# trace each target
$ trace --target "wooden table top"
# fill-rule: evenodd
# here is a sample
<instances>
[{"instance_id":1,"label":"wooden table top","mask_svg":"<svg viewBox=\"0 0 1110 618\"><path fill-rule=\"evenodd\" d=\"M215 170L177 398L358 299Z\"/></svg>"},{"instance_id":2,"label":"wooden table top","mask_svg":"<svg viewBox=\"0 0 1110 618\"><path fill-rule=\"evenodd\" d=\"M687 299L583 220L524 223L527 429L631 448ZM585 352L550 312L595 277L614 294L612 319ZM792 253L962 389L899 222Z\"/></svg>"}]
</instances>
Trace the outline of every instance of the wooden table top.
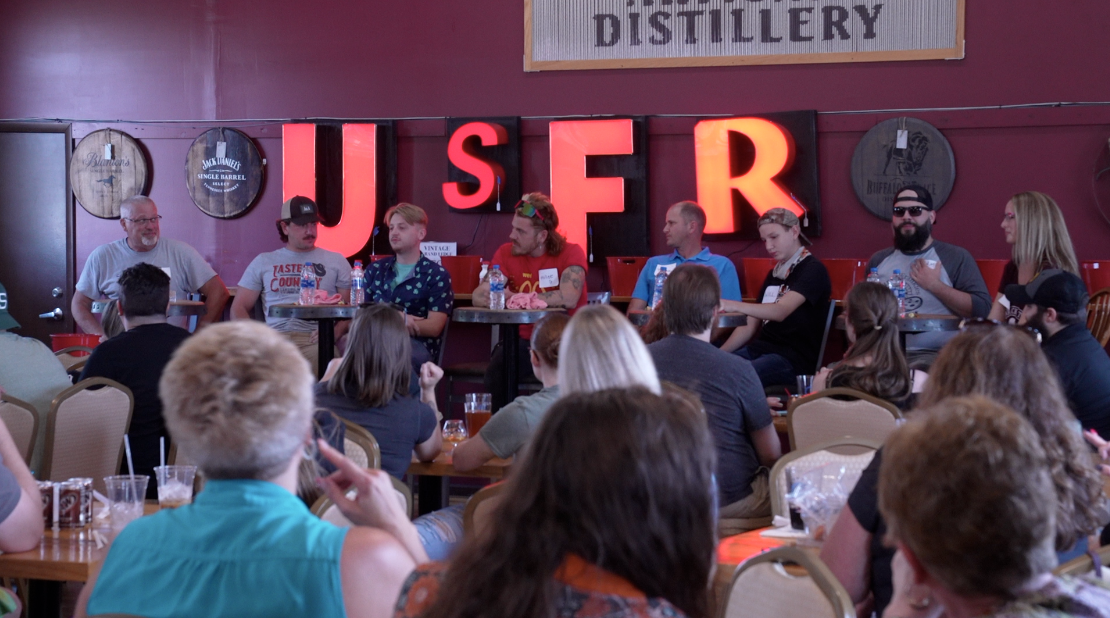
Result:
<instances>
[{"instance_id":1,"label":"wooden table top","mask_svg":"<svg viewBox=\"0 0 1110 618\"><path fill-rule=\"evenodd\" d=\"M409 475L422 475L448 477L468 477L498 479L504 479L509 473L513 460L497 458L492 459L485 464L474 470L463 472L457 471L452 464L450 456L441 452L437 458L430 462L413 461L408 470Z\"/></svg>"},{"instance_id":2,"label":"wooden table top","mask_svg":"<svg viewBox=\"0 0 1110 618\"><path fill-rule=\"evenodd\" d=\"M78 529L62 529L56 532L51 529L46 530L39 547L25 552L0 554L0 577L7 577L59 581L87 581L94 566L105 558L111 545L107 544L98 549L91 533L94 527L108 541L111 537L110 526L95 524ZM156 502L148 502L144 508L144 516L161 510Z\"/></svg>"}]
</instances>

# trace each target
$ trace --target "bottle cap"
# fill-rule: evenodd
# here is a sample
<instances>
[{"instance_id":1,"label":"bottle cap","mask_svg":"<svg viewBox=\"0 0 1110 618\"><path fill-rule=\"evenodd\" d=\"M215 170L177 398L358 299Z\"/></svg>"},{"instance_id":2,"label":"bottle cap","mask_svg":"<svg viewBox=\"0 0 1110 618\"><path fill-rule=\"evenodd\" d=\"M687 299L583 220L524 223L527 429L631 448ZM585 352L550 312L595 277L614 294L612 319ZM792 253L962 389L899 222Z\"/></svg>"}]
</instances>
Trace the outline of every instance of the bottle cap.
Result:
<instances>
[{"instance_id":1,"label":"bottle cap","mask_svg":"<svg viewBox=\"0 0 1110 618\"><path fill-rule=\"evenodd\" d=\"M362 261L360 260L355 260L354 263L354 267L358 268L362 267Z\"/></svg>"}]
</instances>

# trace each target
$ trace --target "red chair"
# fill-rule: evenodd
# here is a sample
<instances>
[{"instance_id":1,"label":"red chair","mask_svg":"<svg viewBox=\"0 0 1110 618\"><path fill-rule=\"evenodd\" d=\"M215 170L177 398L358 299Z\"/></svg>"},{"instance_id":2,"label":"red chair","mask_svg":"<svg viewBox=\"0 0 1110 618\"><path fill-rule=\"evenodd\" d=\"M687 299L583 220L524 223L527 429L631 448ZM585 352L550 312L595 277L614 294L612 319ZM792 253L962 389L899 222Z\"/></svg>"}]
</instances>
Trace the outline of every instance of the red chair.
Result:
<instances>
[{"instance_id":1,"label":"red chair","mask_svg":"<svg viewBox=\"0 0 1110 618\"><path fill-rule=\"evenodd\" d=\"M611 291L613 297L630 297L634 290L637 280L647 261L647 257L611 257L606 258Z\"/></svg>"},{"instance_id":2,"label":"red chair","mask_svg":"<svg viewBox=\"0 0 1110 618\"><path fill-rule=\"evenodd\" d=\"M776 261L772 258L741 258L741 263L743 271L743 276L742 280L743 284L742 295L744 299L753 299L757 302L762 299L756 298L768 273L774 268Z\"/></svg>"},{"instance_id":3,"label":"red chair","mask_svg":"<svg viewBox=\"0 0 1110 618\"><path fill-rule=\"evenodd\" d=\"M1080 263L1081 275L1087 287L1089 294L1093 295L1097 292L1110 286L1110 261L1084 261Z\"/></svg>"},{"instance_id":4,"label":"red chair","mask_svg":"<svg viewBox=\"0 0 1110 618\"><path fill-rule=\"evenodd\" d=\"M452 291L456 294L470 294L479 286L482 256L441 256L441 264L448 272L451 278Z\"/></svg>"},{"instance_id":5,"label":"red chair","mask_svg":"<svg viewBox=\"0 0 1110 618\"><path fill-rule=\"evenodd\" d=\"M829 274L831 282L831 300L844 300L847 294L854 285L866 280L866 262L858 259L823 259L822 262L825 266Z\"/></svg>"},{"instance_id":6,"label":"red chair","mask_svg":"<svg viewBox=\"0 0 1110 618\"><path fill-rule=\"evenodd\" d=\"M977 259L976 262L987 287L988 292L992 299L996 297L1000 286L1004 270L1008 260L990 259Z\"/></svg>"}]
</instances>

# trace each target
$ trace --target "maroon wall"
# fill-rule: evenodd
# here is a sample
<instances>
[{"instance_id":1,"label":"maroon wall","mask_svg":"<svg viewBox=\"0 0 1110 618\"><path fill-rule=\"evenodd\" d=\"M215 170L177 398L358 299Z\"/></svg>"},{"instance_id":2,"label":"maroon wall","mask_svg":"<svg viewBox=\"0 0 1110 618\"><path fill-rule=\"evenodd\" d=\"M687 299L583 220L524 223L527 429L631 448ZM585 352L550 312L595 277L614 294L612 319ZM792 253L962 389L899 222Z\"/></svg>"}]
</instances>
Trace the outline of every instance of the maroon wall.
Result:
<instances>
[{"instance_id":1,"label":"maroon wall","mask_svg":"<svg viewBox=\"0 0 1110 618\"><path fill-rule=\"evenodd\" d=\"M223 221L204 216L187 198L182 165L190 140L220 119L314 117L558 116L580 114L735 114L802 109L819 109L819 162L826 231L814 250L824 257L864 257L889 243L889 226L868 214L854 197L849 180L849 156L865 130L893 114L836 115L824 113L868 109L987 106L1063 101L1109 101L1105 64L1109 54L1110 3L968 2L966 59L960 61L523 73L523 3L519 0L475 2L371 2L343 0L312 5L288 0L79 2L72 0L7 2L0 25L0 116L112 120L199 120L187 125L110 124L139 138L152 155L153 194L165 217L163 233L193 243L233 285L254 253L277 246L272 227L280 202L280 125L257 122L248 127L270 162L260 203L242 219ZM1014 191L1044 190L1061 202L1081 259L1110 258L1106 245L1110 227L1096 211L1091 177L1097 160L1107 165L1110 107L912 112L940 127L955 148L958 182L935 231L940 238L966 246L978 257L1003 258L1009 254L998 227L1004 202ZM442 119L404 121L399 124L399 198L426 206L432 217L429 239L468 243L478 217L448 212L438 189L447 172ZM650 143L652 248L662 251L662 214L669 203L695 195L691 120L655 118ZM524 188L548 190L545 120L524 122ZM116 222L97 220L78 209L78 268L95 245L120 236ZM471 252L489 256L508 233L504 216L488 217ZM760 256L762 249L724 236L709 240L715 252ZM75 125L75 138L104 125L88 122Z\"/></svg>"}]
</instances>

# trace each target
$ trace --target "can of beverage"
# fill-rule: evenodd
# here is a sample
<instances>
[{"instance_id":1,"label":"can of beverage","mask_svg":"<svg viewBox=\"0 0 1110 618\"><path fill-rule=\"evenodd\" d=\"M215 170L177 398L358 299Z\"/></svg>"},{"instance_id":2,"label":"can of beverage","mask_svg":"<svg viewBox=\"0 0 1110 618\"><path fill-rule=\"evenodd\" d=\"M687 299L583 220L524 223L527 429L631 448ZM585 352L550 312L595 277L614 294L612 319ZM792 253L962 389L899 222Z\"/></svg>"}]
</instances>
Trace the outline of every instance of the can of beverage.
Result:
<instances>
[{"instance_id":1,"label":"can of beverage","mask_svg":"<svg viewBox=\"0 0 1110 618\"><path fill-rule=\"evenodd\" d=\"M81 502L83 517L83 523L86 525L92 523L93 519L92 509L93 501L93 478L77 477L68 480L67 482L79 482L82 486Z\"/></svg>"},{"instance_id":2,"label":"can of beverage","mask_svg":"<svg viewBox=\"0 0 1110 618\"><path fill-rule=\"evenodd\" d=\"M66 528L84 527L85 521L82 503L83 483L79 480L70 480L59 483L59 526Z\"/></svg>"},{"instance_id":3,"label":"can of beverage","mask_svg":"<svg viewBox=\"0 0 1110 618\"><path fill-rule=\"evenodd\" d=\"M42 506L42 510L45 527L50 528L53 524L53 511L54 483L50 481L37 481L40 491Z\"/></svg>"}]
</instances>

